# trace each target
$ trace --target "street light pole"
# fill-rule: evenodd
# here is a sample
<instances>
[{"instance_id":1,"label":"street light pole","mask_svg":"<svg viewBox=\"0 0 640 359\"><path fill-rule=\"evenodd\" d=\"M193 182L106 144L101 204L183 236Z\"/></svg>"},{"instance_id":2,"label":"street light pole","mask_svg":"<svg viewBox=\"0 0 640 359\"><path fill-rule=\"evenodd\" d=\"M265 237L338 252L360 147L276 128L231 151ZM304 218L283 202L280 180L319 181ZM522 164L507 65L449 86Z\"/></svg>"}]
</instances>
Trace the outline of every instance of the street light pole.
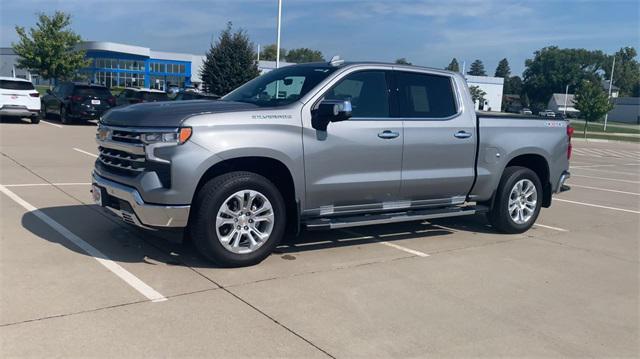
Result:
<instances>
[{"instance_id":1,"label":"street light pole","mask_svg":"<svg viewBox=\"0 0 640 359\"><path fill-rule=\"evenodd\" d=\"M615 55L614 55L611 72L609 84L608 95L609 102L611 98L612 88L613 76L615 67L615 63L616 59ZM604 125L604 131L606 132L608 116L608 114L609 113L605 114Z\"/></svg>"},{"instance_id":2,"label":"street light pole","mask_svg":"<svg viewBox=\"0 0 640 359\"><path fill-rule=\"evenodd\" d=\"M564 102L564 116L566 119L566 111L567 107L568 93L569 85L566 85L565 95Z\"/></svg>"},{"instance_id":3,"label":"street light pole","mask_svg":"<svg viewBox=\"0 0 640 359\"><path fill-rule=\"evenodd\" d=\"M277 27L277 40L276 47L277 45L276 52L276 68L279 68L280 58L280 49L281 27L281 20L282 4L282 0L278 0L278 6Z\"/></svg>"}]
</instances>

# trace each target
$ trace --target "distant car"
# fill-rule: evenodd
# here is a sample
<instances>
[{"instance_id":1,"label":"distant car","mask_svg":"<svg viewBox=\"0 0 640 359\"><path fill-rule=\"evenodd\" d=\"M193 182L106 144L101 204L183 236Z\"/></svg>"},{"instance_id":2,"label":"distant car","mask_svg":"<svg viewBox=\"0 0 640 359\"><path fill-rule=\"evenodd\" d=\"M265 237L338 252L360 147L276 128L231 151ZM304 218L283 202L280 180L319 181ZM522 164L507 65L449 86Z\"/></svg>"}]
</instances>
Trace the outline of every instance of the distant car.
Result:
<instances>
[{"instance_id":1,"label":"distant car","mask_svg":"<svg viewBox=\"0 0 640 359\"><path fill-rule=\"evenodd\" d=\"M0 116L5 117L26 117L30 118L33 124L39 123L40 119L41 105L38 92L30 81L24 79L12 77L0 77Z\"/></svg>"},{"instance_id":2,"label":"distant car","mask_svg":"<svg viewBox=\"0 0 640 359\"><path fill-rule=\"evenodd\" d=\"M122 91L116 100L117 106L146 102L168 101L169 99L168 94L160 90L145 88L127 88Z\"/></svg>"},{"instance_id":3,"label":"distant car","mask_svg":"<svg viewBox=\"0 0 640 359\"><path fill-rule=\"evenodd\" d=\"M220 96L213 94L199 92L191 91L186 91L178 93L174 100L178 101L187 100L203 99L212 100L216 100L220 98Z\"/></svg>"},{"instance_id":4,"label":"distant car","mask_svg":"<svg viewBox=\"0 0 640 359\"><path fill-rule=\"evenodd\" d=\"M52 90L47 90L47 94L42 97L42 105L43 113L45 117L51 114L57 115L62 123L67 124L74 120L86 120L99 118L105 112L116 104L115 98L106 86L82 83L64 82L54 87Z\"/></svg>"},{"instance_id":5,"label":"distant car","mask_svg":"<svg viewBox=\"0 0 640 359\"><path fill-rule=\"evenodd\" d=\"M531 115L534 113L528 108L522 108L519 112L520 114L527 115Z\"/></svg>"},{"instance_id":6,"label":"distant car","mask_svg":"<svg viewBox=\"0 0 640 359\"><path fill-rule=\"evenodd\" d=\"M551 110L547 109L548 110L540 111L538 116L545 117L555 118L556 116L555 112Z\"/></svg>"}]
</instances>

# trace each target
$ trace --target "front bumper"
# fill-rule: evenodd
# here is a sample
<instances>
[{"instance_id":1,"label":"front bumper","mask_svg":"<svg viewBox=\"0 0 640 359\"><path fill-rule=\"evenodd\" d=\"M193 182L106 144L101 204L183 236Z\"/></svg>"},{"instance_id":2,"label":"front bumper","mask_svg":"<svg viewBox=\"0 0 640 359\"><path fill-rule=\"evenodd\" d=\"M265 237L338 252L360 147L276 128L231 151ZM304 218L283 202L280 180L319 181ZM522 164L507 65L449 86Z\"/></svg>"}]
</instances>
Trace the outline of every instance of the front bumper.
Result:
<instances>
[{"instance_id":1,"label":"front bumper","mask_svg":"<svg viewBox=\"0 0 640 359\"><path fill-rule=\"evenodd\" d=\"M566 171L564 171L560 177L558 184L556 188L556 193L559 193L564 192L570 190L570 187L564 183L571 177L570 172Z\"/></svg>"},{"instance_id":2,"label":"front bumper","mask_svg":"<svg viewBox=\"0 0 640 359\"><path fill-rule=\"evenodd\" d=\"M162 205L145 203L139 193L136 189L104 178L94 172L92 175L92 183L102 189L101 194L101 204L126 222L146 229L173 228L179 228L186 227L188 222L190 207L189 205Z\"/></svg>"}]
</instances>

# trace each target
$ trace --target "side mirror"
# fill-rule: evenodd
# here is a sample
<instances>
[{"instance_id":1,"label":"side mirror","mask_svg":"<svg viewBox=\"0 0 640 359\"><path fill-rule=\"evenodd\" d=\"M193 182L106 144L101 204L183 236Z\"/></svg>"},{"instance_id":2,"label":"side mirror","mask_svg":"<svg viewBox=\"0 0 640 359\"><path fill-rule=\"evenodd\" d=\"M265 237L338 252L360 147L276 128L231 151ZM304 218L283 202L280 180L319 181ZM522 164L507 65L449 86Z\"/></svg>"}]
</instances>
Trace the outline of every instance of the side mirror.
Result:
<instances>
[{"instance_id":1,"label":"side mirror","mask_svg":"<svg viewBox=\"0 0 640 359\"><path fill-rule=\"evenodd\" d=\"M327 127L330 122L336 122L348 120L352 115L352 105L350 101L334 100L322 100L316 109L312 111L312 127L317 130L322 131L326 131Z\"/></svg>"}]
</instances>

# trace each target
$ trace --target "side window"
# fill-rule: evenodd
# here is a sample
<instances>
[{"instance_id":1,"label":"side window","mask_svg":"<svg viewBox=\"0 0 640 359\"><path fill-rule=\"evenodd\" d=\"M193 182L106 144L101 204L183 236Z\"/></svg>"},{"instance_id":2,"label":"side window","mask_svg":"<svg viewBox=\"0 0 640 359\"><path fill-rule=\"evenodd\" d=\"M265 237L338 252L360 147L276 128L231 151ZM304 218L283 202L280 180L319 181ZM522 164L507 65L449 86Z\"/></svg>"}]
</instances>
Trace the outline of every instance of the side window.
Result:
<instances>
[{"instance_id":1,"label":"side window","mask_svg":"<svg viewBox=\"0 0 640 359\"><path fill-rule=\"evenodd\" d=\"M325 95L324 99L339 100L349 100L352 104L352 117L389 117L389 93L385 71L371 71L356 72L348 75L339 82L330 90Z\"/></svg>"},{"instance_id":2,"label":"side window","mask_svg":"<svg viewBox=\"0 0 640 359\"><path fill-rule=\"evenodd\" d=\"M399 102L399 113L401 117L410 118L445 118L453 115L457 113L455 97L453 90L451 78L444 76L404 72L397 72L396 78L398 90Z\"/></svg>"}]
</instances>

